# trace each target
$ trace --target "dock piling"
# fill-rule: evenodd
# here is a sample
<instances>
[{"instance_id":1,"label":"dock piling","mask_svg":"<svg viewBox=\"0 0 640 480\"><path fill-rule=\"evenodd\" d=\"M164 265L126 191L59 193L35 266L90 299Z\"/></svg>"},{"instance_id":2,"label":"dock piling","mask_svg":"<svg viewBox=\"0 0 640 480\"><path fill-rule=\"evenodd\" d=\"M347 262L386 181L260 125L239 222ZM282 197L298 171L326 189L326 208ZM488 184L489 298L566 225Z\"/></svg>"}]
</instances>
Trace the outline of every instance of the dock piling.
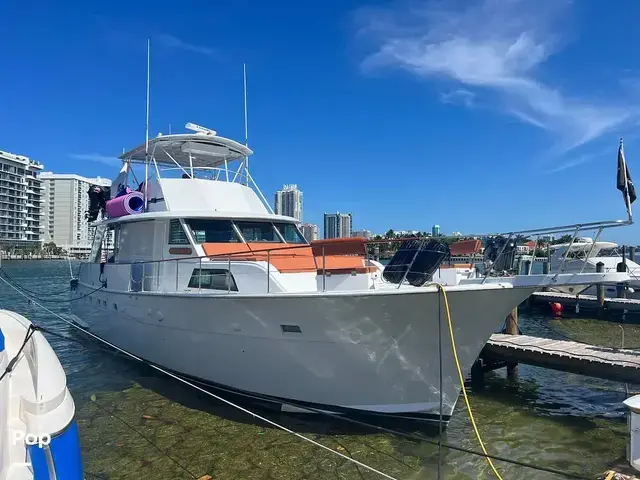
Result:
<instances>
[{"instance_id":1,"label":"dock piling","mask_svg":"<svg viewBox=\"0 0 640 480\"><path fill-rule=\"evenodd\" d=\"M519 335L518 326L518 309L516 306L512 311L506 318L505 327L505 333L511 335ZM507 377L510 379L517 379L518 373L518 362L507 362Z\"/></svg>"},{"instance_id":2,"label":"dock piling","mask_svg":"<svg viewBox=\"0 0 640 480\"><path fill-rule=\"evenodd\" d=\"M480 391L484 386L484 371L483 364L481 359L477 359L472 366L471 371L471 379L472 389Z\"/></svg>"},{"instance_id":3,"label":"dock piling","mask_svg":"<svg viewBox=\"0 0 640 480\"><path fill-rule=\"evenodd\" d=\"M620 273L624 273L628 271L626 261L626 256L625 247L623 244L622 249L622 261L618 263L616 267L616 271ZM617 283L617 298L627 298L627 287L625 283Z\"/></svg>"},{"instance_id":4,"label":"dock piling","mask_svg":"<svg viewBox=\"0 0 640 480\"><path fill-rule=\"evenodd\" d=\"M598 284L596 287L597 295L598 311L598 315L601 317L604 311L605 299L605 290L604 285ZM604 273L604 263L599 261L596 265L596 273Z\"/></svg>"}]
</instances>

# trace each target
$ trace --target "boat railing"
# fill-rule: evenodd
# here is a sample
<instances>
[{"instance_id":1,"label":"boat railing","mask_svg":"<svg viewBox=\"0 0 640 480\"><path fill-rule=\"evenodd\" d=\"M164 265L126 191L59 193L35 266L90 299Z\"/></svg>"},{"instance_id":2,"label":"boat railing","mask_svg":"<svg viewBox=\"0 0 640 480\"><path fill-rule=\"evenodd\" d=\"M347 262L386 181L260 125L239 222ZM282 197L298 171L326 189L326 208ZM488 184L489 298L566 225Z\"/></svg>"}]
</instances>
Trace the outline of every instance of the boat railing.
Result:
<instances>
[{"instance_id":1,"label":"boat railing","mask_svg":"<svg viewBox=\"0 0 640 480\"><path fill-rule=\"evenodd\" d=\"M282 284L284 277L273 265L272 255L282 256L285 252L295 255L296 250L313 248L321 253L315 256L315 291L326 291L330 289L328 283L334 274L327 268L326 257L335 254L335 246L342 243L345 239L336 239L335 244L325 240L322 246L305 244L267 245L261 249L245 249L217 254L145 261L118 262L113 264L106 260L108 265L116 265L118 272L120 289L132 292L149 292L232 293L238 290L237 283L247 284L237 280L251 274L254 293L273 293L288 291ZM572 244L581 231L597 229L596 241L604 229L629 225L624 221L613 221L570 225L532 230L515 231L504 234L496 234L426 237L411 236L396 238L362 239L362 251L366 266L381 266L371 261L395 255L397 245L408 240L430 241L436 239L445 241L475 238L501 237L506 240L497 258L505 254L505 247L511 241L536 233L536 248L543 234L572 233ZM469 268L475 270L476 276L484 276L483 283L491 276L511 275L513 272L497 272L492 269L496 262L482 269L476 268L476 262L471 262ZM397 288L407 284L407 275L424 273L413 268L416 260L415 254L407 263L394 263L395 268L407 267ZM265 280L257 280L256 274L265 276ZM116 286L110 277L109 282L110 288ZM555 275L563 271L561 265ZM567 260L564 254L562 264ZM532 263L527 273L531 273ZM379 277L378 282L385 282Z\"/></svg>"},{"instance_id":2,"label":"boat railing","mask_svg":"<svg viewBox=\"0 0 640 480\"><path fill-rule=\"evenodd\" d=\"M244 168L238 169L236 170L228 168L210 167L190 167L172 167L160 168L160 172L174 172L189 176L191 178L240 183L245 184L249 183L249 177Z\"/></svg>"}]
</instances>

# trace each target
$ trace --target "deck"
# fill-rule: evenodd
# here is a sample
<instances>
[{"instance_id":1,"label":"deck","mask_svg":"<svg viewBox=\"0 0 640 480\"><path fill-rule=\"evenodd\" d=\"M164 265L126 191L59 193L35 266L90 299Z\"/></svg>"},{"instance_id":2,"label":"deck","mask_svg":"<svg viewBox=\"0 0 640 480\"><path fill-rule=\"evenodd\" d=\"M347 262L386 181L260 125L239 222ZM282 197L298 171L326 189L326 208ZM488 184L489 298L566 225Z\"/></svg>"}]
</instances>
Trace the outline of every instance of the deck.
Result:
<instances>
[{"instance_id":1,"label":"deck","mask_svg":"<svg viewBox=\"0 0 640 480\"><path fill-rule=\"evenodd\" d=\"M640 383L640 350L634 350L603 347L570 341L548 339L524 335L494 334L484 348L481 355L484 362L496 362L523 363L553 369L602 378L621 382Z\"/></svg>"}]
</instances>

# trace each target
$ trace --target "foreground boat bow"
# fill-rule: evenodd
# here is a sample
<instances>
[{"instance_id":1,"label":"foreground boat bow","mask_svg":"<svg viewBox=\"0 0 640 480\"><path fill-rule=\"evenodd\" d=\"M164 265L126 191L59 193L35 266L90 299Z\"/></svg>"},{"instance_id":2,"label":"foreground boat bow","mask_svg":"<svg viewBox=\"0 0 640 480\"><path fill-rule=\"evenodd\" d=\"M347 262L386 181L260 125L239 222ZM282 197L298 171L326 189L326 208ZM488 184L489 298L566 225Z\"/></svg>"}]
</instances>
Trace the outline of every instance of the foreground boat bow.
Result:
<instances>
[{"instance_id":1,"label":"foreground boat bow","mask_svg":"<svg viewBox=\"0 0 640 480\"><path fill-rule=\"evenodd\" d=\"M0 309L0 375L4 376L0 382L0 480L83 480L83 471L77 424L74 418L75 405L66 385L65 373L57 357L45 338L39 331L32 331L32 325L26 318L16 313Z\"/></svg>"}]
</instances>

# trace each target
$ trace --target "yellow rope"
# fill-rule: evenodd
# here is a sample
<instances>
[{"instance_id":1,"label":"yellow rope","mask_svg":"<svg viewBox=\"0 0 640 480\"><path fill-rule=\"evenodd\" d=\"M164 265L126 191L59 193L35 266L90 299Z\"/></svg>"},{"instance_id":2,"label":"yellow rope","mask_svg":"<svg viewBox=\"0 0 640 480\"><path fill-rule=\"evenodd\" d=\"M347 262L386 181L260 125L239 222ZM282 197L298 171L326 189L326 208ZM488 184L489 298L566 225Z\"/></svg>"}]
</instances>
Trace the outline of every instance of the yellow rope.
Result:
<instances>
[{"instance_id":1,"label":"yellow rope","mask_svg":"<svg viewBox=\"0 0 640 480\"><path fill-rule=\"evenodd\" d=\"M488 454L479 432L474 418L470 404L464 385L464 379L458 357L455 342L449 306L446 292L442 284L436 284L444 299L445 308L454 358L463 395L469 416L478 441L483 452L486 455ZM490 458L485 456L486 459L496 477L500 480L503 480Z\"/></svg>"},{"instance_id":2,"label":"yellow rope","mask_svg":"<svg viewBox=\"0 0 640 480\"><path fill-rule=\"evenodd\" d=\"M616 472L612 470L610 471L609 471L607 476L605 480L612 480L614 477L615 473Z\"/></svg>"}]
</instances>

